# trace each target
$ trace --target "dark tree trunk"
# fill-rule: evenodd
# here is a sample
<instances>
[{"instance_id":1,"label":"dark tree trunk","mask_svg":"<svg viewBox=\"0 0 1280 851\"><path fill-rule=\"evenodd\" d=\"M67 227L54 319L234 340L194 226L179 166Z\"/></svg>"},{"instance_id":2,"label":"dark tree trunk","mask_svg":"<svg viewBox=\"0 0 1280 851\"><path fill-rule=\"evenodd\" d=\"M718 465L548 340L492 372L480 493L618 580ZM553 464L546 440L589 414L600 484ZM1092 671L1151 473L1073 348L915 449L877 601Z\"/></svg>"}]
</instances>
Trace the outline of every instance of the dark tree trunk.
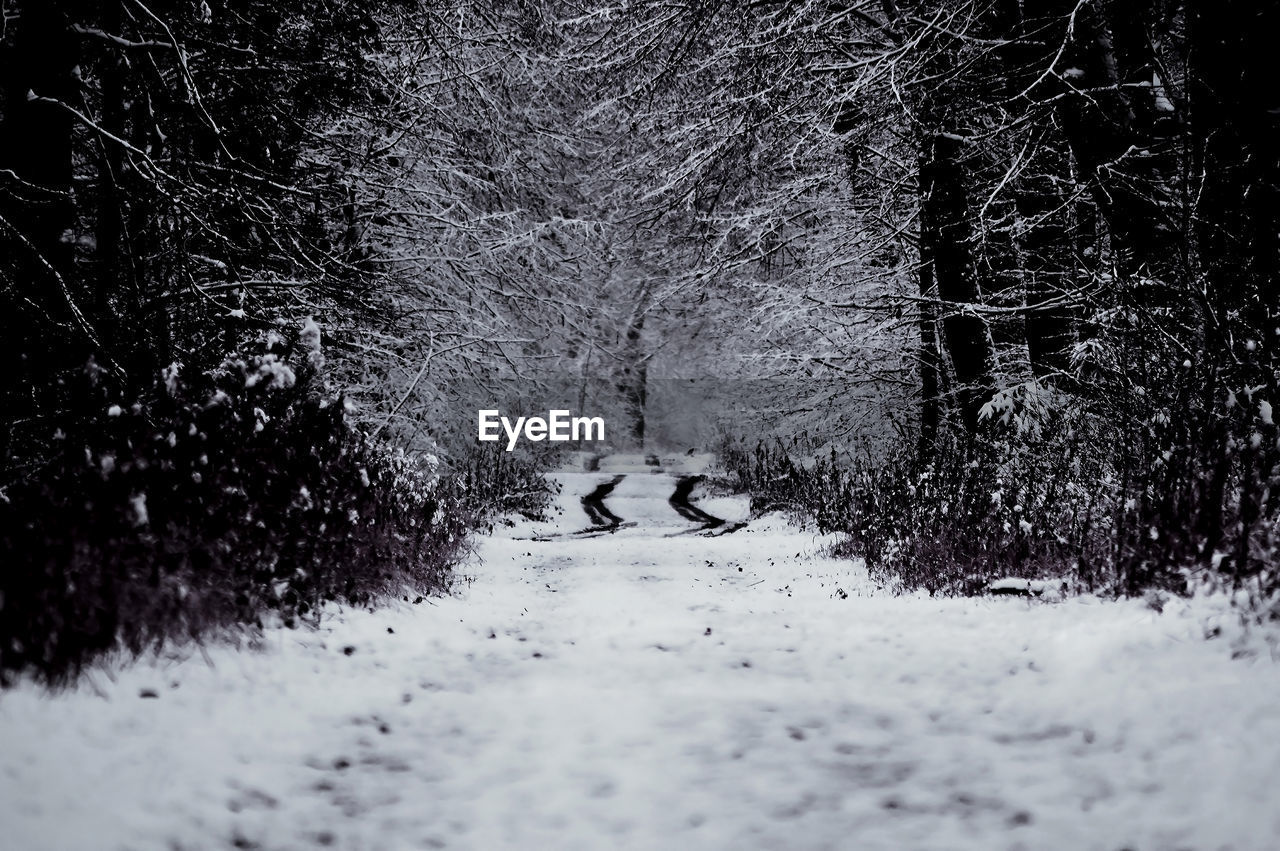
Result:
<instances>
[{"instance_id":1,"label":"dark tree trunk","mask_svg":"<svg viewBox=\"0 0 1280 851\"><path fill-rule=\"evenodd\" d=\"M933 276L933 260L925 241L920 239L919 293L922 299L920 318L918 322L920 338L918 356L918 364L920 387L920 416L918 442L918 452L921 459L927 461L933 459L940 422L940 396L939 377L941 366L938 348L936 315L929 302L937 297Z\"/></svg>"},{"instance_id":2,"label":"dark tree trunk","mask_svg":"<svg viewBox=\"0 0 1280 851\"><path fill-rule=\"evenodd\" d=\"M69 279L73 261L71 235L76 220L72 193L72 116L65 107L77 101L78 83L73 73L77 62L76 45L60 3L45 0L25 3L13 25L12 41L5 47L4 84L3 167L13 172L17 179L9 188L21 218L10 220L10 225L20 231L32 250L26 259L33 272L47 280L55 273ZM60 300L35 293L38 304L53 306Z\"/></svg>"},{"instance_id":3,"label":"dark tree trunk","mask_svg":"<svg viewBox=\"0 0 1280 851\"><path fill-rule=\"evenodd\" d=\"M647 380L647 359L642 347L642 339L644 324L644 314L639 310L627 329L625 337L625 364L623 370L623 380L620 388L629 422L628 435L640 450L644 448L646 428Z\"/></svg>"},{"instance_id":4,"label":"dark tree trunk","mask_svg":"<svg viewBox=\"0 0 1280 851\"><path fill-rule=\"evenodd\" d=\"M1280 13L1272 5L1220 0L1211 5L1202 1L1191 4L1191 118L1195 172L1202 175L1195 221L1200 264L1213 288L1210 301L1218 307L1224 325L1236 311L1255 334L1253 348L1245 350L1246 339L1237 340L1240 355L1253 362L1262 360L1253 353L1274 347L1274 330L1269 326L1277 308L1277 221L1280 215L1280 89L1274 69L1273 35L1280 24ZM1265 339L1255 337L1266 330Z\"/></svg>"},{"instance_id":5,"label":"dark tree trunk","mask_svg":"<svg viewBox=\"0 0 1280 851\"><path fill-rule=\"evenodd\" d=\"M101 155L98 178L99 196L95 228L97 279L93 302L95 316L105 340L115 348L128 337L118 329L112 302L113 293L134 291L125 281L128 274L125 262L123 196L124 159L122 146L106 138L98 140ZM118 50L107 48L100 63L100 123L105 131L118 139L125 138L125 102L123 58ZM104 0L101 9L101 25L104 32L114 34L122 32L122 10L120 0ZM133 302L125 312L136 319L139 315L138 305Z\"/></svg>"},{"instance_id":6,"label":"dark tree trunk","mask_svg":"<svg viewBox=\"0 0 1280 851\"><path fill-rule=\"evenodd\" d=\"M1027 305L1023 326L1030 368L1036 379L1070 387L1070 355L1075 336L1076 315L1069 300L1077 282L1072 270L1076 268L1072 242L1069 190L1071 174L1070 152L1052 127L1032 127L1019 158L1025 159L1011 186L1015 262L1008 273ZM988 35L1004 43L996 51L1000 61L998 95L1000 102L1022 102L1033 110L1037 99L1050 93L1051 88L1042 81L1061 41L1044 38L1045 22L1030 18L1024 0L998 0L989 13Z\"/></svg>"},{"instance_id":7,"label":"dark tree trunk","mask_svg":"<svg viewBox=\"0 0 1280 851\"><path fill-rule=\"evenodd\" d=\"M91 351L81 332L73 301L80 296L75 285L73 243L76 214L73 192L72 117L64 105L76 103L78 93L76 44L61 3L50 0L23 3L11 21L0 54L3 100L0 145L0 251L6 255L5 270L14 280L4 282L0 321L0 401L6 421L0 463L7 462L13 442L36 432L36 417L66 404L71 370L84 365Z\"/></svg>"},{"instance_id":8,"label":"dark tree trunk","mask_svg":"<svg viewBox=\"0 0 1280 851\"><path fill-rule=\"evenodd\" d=\"M968 172L961 160L963 142L952 133L937 132L923 139L921 232L922 255L931 261L938 296L942 303L943 340L956 378L956 400L963 426L969 433L977 430L980 407L994 394L991 346L984 321L968 309L980 301L973 258L974 236L966 183Z\"/></svg>"},{"instance_id":9,"label":"dark tree trunk","mask_svg":"<svg viewBox=\"0 0 1280 851\"><path fill-rule=\"evenodd\" d=\"M1222 398L1209 399L1209 433L1203 437L1204 464L1210 469L1207 500L1203 500L1198 525L1208 557L1223 537L1222 493L1234 461L1229 434L1248 447L1257 429L1267 433L1255 451L1241 454L1237 571L1248 567L1251 526L1265 513L1270 473L1277 463L1275 430L1264 422L1255 399L1279 406L1277 333L1280 317L1280 138L1280 95L1274 69L1274 36L1280 26L1280 12L1274 5L1228 0L1189 3L1190 56L1189 69L1190 124L1193 150L1193 172L1201 176L1194 219L1199 264L1211 313L1206 347L1222 366L1213 372L1223 383L1214 389L1235 391L1239 406L1225 412L1236 420L1229 426L1221 420Z\"/></svg>"},{"instance_id":10,"label":"dark tree trunk","mask_svg":"<svg viewBox=\"0 0 1280 851\"><path fill-rule=\"evenodd\" d=\"M1040 149L1029 175L1016 190L1015 207L1020 229L1020 269L1026 301L1025 332L1030 366L1034 377L1066 389L1074 387L1071 372L1071 354L1076 335L1076 319L1073 296L1079 282L1073 270L1077 267L1073 253L1069 202L1061 188L1069 178L1068 155L1063 146L1048 138L1040 138L1035 143Z\"/></svg>"},{"instance_id":11,"label":"dark tree trunk","mask_svg":"<svg viewBox=\"0 0 1280 851\"><path fill-rule=\"evenodd\" d=\"M1040 95L1057 97L1056 112L1083 177L1090 181L1093 197L1108 226L1117 270L1124 278L1143 273L1170 281L1185 265L1185 242L1178 236L1170 187L1175 170L1174 141L1178 117L1160 105L1162 94L1153 86L1157 65L1146 31L1152 4L1108 8L1122 25L1116 27L1103 9L1051 0L1038 4L1067 38L1066 23L1074 21L1066 52L1053 69L1068 87L1063 92L1046 88ZM1045 24L1045 32L1053 34L1056 26Z\"/></svg>"}]
</instances>

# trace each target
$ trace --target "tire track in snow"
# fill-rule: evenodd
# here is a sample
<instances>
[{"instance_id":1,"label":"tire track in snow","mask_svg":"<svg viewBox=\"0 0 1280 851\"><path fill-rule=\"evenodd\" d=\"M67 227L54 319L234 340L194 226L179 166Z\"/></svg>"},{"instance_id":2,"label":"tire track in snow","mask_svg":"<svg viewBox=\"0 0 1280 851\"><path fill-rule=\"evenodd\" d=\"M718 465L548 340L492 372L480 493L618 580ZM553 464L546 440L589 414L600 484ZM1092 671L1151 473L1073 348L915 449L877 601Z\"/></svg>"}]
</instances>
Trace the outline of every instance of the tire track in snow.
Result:
<instances>
[{"instance_id":1,"label":"tire track in snow","mask_svg":"<svg viewBox=\"0 0 1280 851\"><path fill-rule=\"evenodd\" d=\"M615 514L604 504L604 499L626 478L625 474L618 474L610 480L601 483L592 491L581 498L581 503L584 510L588 515L594 526L601 530L605 530L621 526L625 520Z\"/></svg>"}]
</instances>

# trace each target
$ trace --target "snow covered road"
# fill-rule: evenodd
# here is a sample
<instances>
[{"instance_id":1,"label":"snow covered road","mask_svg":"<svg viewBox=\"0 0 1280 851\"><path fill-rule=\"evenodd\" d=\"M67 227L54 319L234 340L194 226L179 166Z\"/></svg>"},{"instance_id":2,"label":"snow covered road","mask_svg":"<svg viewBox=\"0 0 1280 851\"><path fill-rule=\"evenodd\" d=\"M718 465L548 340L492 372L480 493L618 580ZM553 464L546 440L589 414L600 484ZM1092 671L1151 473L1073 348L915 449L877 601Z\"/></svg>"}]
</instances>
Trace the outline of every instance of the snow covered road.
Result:
<instances>
[{"instance_id":1,"label":"snow covered road","mask_svg":"<svg viewBox=\"0 0 1280 851\"><path fill-rule=\"evenodd\" d=\"M208 658L150 660L53 697L28 685L0 694L0 848L16 851L140 849L578 849L1275 849L1280 843L1280 671L1261 638L1231 659L1231 619L1202 604L1170 604L1161 615L1135 602L928 599L877 594L857 563L822 556L824 541L770 517L719 537L702 536L667 503L676 477L623 457L593 473L562 473L564 514L553 524L523 524L484 540L456 597L332 617L320 632L270 630L259 653L212 647ZM615 475L625 475L606 499L611 512L635 525L592 537L564 536L589 524L578 498ZM743 499L702 499L701 508L733 522L747 515ZM1202 640L1217 619L1227 635Z\"/></svg>"}]
</instances>

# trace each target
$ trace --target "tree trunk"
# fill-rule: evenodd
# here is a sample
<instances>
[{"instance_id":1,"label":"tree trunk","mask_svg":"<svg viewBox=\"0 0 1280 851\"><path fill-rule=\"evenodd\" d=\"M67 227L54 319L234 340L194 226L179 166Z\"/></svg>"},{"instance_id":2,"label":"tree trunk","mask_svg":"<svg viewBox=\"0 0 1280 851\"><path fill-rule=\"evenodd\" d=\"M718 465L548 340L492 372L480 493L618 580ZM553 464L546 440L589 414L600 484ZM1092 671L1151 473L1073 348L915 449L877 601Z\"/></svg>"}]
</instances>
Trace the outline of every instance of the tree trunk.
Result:
<instances>
[{"instance_id":1,"label":"tree trunk","mask_svg":"<svg viewBox=\"0 0 1280 851\"><path fill-rule=\"evenodd\" d=\"M127 277L122 182L124 175L123 147L109 139L99 139L98 144L101 154L99 165L97 218L95 225L97 280L93 299L94 313L106 341L114 348L134 337L132 349L137 345L136 335L123 334L113 316L118 312L138 319L140 312L136 298L123 310L113 310L112 297L115 293L135 293L136 282L126 282ZM125 138L124 62L119 50L107 47L100 63L100 122L104 130L119 139ZM103 0L100 15L103 32L114 34L122 33L122 4L117 0Z\"/></svg>"},{"instance_id":2,"label":"tree trunk","mask_svg":"<svg viewBox=\"0 0 1280 851\"><path fill-rule=\"evenodd\" d=\"M1009 271L1011 285L1019 288L1026 307L1023 329L1030 368L1035 378L1062 386L1070 385L1070 355L1075 336L1076 315L1067 301L1078 280L1072 272L1078 265L1073 254L1068 188L1071 175L1070 152L1052 127L1032 126L1025 140L1018 139L1014 145L1023 145L1021 168L1010 183L1016 262ZM1043 22L1028 18L1029 3L1022 0L997 0L988 15L987 35L1003 43L996 51L1000 61L998 92L1000 103L1022 103L1034 110L1036 101L1054 87L1041 81L1046 68L1053 62L1060 40L1044 39Z\"/></svg>"},{"instance_id":3,"label":"tree trunk","mask_svg":"<svg viewBox=\"0 0 1280 851\"><path fill-rule=\"evenodd\" d=\"M921 314L918 322L920 338L918 356L918 364L920 387L920 415L917 451L922 461L932 461L936 448L940 417L940 398L939 375L941 366L938 348L936 314L929 302L937 297L933 274L933 259L924 239L919 241L921 255L918 273L919 293L922 299Z\"/></svg>"},{"instance_id":4,"label":"tree trunk","mask_svg":"<svg viewBox=\"0 0 1280 851\"><path fill-rule=\"evenodd\" d=\"M1175 225L1170 187L1175 167L1171 134L1178 120L1158 99L1154 84L1157 64L1145 32L1151 3L1115 10L1122 38L1117 44L1111 20L1099 8L1052 0L1037 7L1056 14L1060 26L1075 20L1066 53L1054 70L1065 79L1069 89L1059 92L1046 89L1043 96L1057 95L1057 112L1069 144L1108 227L1119 274L1127 278L1141 273L1171 281L1185 265L1185 245Z\"/></svg>"},{"instance_id":5,"label":"tree trunk","mask_svg":"<svg viewBox=\"0 0 1280 851\"><path fill-rule=\"evenodd\" d=\"M1024 324L1029 363L1034 377L1065 389L1074 387L1071 371L1071 354L1076 335L1076 311L1070 300L1079 283L1074 271L1077 266L1072 250L1071 218L1068 200L1061 188L1070 176L1069 155L1063 145L1043 136L1034 142L1039 149L1031 175L1022 180L1016 190L1014 203L1019 223L1020 270L1027 308Z\"/></svg>"},{"instance_id":6,"label":"tree trunk","mask_svg":"<svg viewBox=\"0 0 1280 851\"><path fill-rule=\"evenodd\" d=\"M1259 437L1257 451L1240 454L1238 509L1237 570L1249 572L1251 526L1265 513L1271 474L1278 461L1275 430L1261 413L1259 401L1280 406L1277 372L1280 364L1276 330L1280 316L1280 247L1280 96L1274 84L1274 34L1280 24L1280 11L1272 5L1235 0L1197 1L1189 4L1190 55L1189 70L1190 122L1194 173L1201 175L1194 220L1198 258L1210 313L1206 353L1221 365L1211 373L1223 379L1216 391L1235 391L1238 407L1226 410L1221 396L1207 400L1208 430L1202 438L1202 462L1209 471L1208 498L1201 501L1198 525L1208 558L1223 536L1223 491L1237 461L1230 449L1230 434L1245 447Z\"/></svg>"},{"instance_id":7,"label":"tree trunk","mask_svg":"<svg viewBox=\"0 0 1280 851\"><path fill-rule=\"evenodd\" d=\"M75 286L73 242L76 214L73 192L72 117L63 105L77 102L76 45L61 3L50 0L23 3L9 22L11 32L0 50L3 107L0 141L0 251L7 256L6 270L14 279L5 283L0 315L0 400L7 422L0 448L0 465L6 465L15 442L34 436L36 417L66 405L69 372L84 365L91 350L78 329L72 301L80 296Z\"/></svg>"},{"instance_id":8,"label":"tree trunk","mask_svg":"<svg viewBox=\"0 0 1280 851\"><path fill-rule=\"evenodd\" d=\"M642 346L644 316L642 304L629 324L625 334L623 381L620 387L628 420L627 434L635 443L638 449L644 450L646 427L647 382L647 359Z\"/></svg>"},{"instance_id":9,"label":"tree trunk","mask_svg":"<svg viewBox=\"0 0 1280 851\"><path fill-rule=\"evenodd\" d=\"M979 301L973 256L974 236L967 195L966 170L961 160L962 141L953 134L936 131L923 140L923 163L921 169L921 255L930 260L939 299L943 302L943 339L956 379L956 401L964 428L971 433L977 430L980 409L994 394L991 346L984 321L966 309Z\"/></svg>"}]
</instances>

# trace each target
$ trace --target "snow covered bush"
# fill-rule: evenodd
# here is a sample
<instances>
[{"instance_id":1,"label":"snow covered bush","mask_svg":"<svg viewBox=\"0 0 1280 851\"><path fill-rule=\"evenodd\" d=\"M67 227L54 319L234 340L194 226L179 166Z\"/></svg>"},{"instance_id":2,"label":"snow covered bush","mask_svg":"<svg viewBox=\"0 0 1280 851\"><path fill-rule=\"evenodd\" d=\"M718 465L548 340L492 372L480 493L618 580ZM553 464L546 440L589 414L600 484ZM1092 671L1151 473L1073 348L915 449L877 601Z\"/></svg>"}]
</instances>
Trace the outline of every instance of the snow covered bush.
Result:
<instances>
[{"instance_id":1,"label":"snow covered bush","mask_svg":"<svg viewBox=\"0 0 1280 851\"><path fill-rule=\"evenodd\" d=\"M783 511L800 520L813 520L824 531L843 530L847 522L850 507L855 497L849 472L835 453L819 454L801 440L761 442L752 447L728 437L718 447L718 455L725 474L723 483L733 490L750 494L752 514Z\"/></svg>"},{"instance_id":2,"label":"snow covered bush","mask_svg":"<svg viewBox=\"0 0 1280 851\"><path fill-rule=\"evenodd\" d=\"M936 464L922 465L912 452L902 452L876 463L835 455L807 459L803 446L776 444L747 449L739 445L721 453L736 484L752 495L754 510L785 510L814 520L821 531L846 534L846 553L864 557L874 577L889 586L941 593L978 593L993 579L1008 576L1036 577L1061 575L1076 560L1061 527L1069 498L1061 480L1064 470L1015 470L1006 462L1002 473L992 474L990 465L951 447Z\"/></svg>"},{"instance_id":3,"label":"snow covered bush","mask_svg":"<svg viewBox=\"0 0 1280 851\"><path fill-rule=\"evenodd\" d=\"M553 452L503 451L500 445L472 443L461 451L456 459L451 459L448 465L477 521L488 525L509 515L519 515L532 520L545 520L558 485L542 475L559 455Z\"/></svg>"},{"instance_id":4,"label":"snow covered bush","mask_svg":"<svg viewBox=\"0 0 1280 851\"><path fill-rule=\"evenodd\" d=\"M131 403L103 398L100 415L58 435L61 449L47 464L6 489L0 502L0 673L30 668L52 681L74 673L98 654L118 647L134 654L169 640L188 640L271 619L291 625L311 616L328 600L363 605L395 594L440 592L450 587L450 566L464 546L472 515L462 483L376 446L349 423L343 400L324 391L316 370L322 363L307 339L292 344L276 333L204 370L170 365L146 395Z\"/></svg>"},{"instance_id":5,"label":"snow covered bush","mask_svg":"<svg viewBox=\"0 0 1280 851\"><path fill-rule=\"evenodd\" d=\"M1186 494L1210 498L1196 482L1197 470L1188 463L1141 463L1171 441L1160 423L1145 439L1128 432L1129 417L1098 417L1040 393L1009 392L996 399L986 432L976 439L941 438L927 460L912 446L880 460L816 454L802 442L747 445L728 441L720 453L734 486L751 494L755 511L783 509L812 519L823 532L845 533L848 554L864 557L873 576L889 586L948 594L984 593L991 581L1008 577L1065 580L1070 587L1106 594L1141 594L1150 588L1185 593L1205 586L1242 592L1246 612L1273 611L1277 601L1273 529L1259 521L1247 542L1261 571L1238 572L1232 553L1244 539L1238 538L1205 557L1202 539L1181 518L1187 515ZM1237 510L1228 499L1221 510L1229 514Z\"/></svg>"},{"instance_id":6,"label":"snow covered bush","mask_svg":"<svg viewBox=\"0 0 1280 851\"><path fill-rule=\"evenodd\" d=\"M1007 577L1038 579L1069 577L1070 584L1104 592L1114 584L1114 573L1094 570L1094 546L1102 540L1089 532L1107 524L1098 516L1107 510L1095 491L1077 486L1080 460L1069 451L1074 444L1066 441L1050 450L1012 451L1009 444L985 442L967 449L955 444L946 445L929 464L922 463L914 453L900 453L881 465L863 464L846 472L854 496L840 531L847 532L849 550L865 557L873 575L887 584L945 594L982 594L991 581Z\"/></svg>"}]
</instances>

